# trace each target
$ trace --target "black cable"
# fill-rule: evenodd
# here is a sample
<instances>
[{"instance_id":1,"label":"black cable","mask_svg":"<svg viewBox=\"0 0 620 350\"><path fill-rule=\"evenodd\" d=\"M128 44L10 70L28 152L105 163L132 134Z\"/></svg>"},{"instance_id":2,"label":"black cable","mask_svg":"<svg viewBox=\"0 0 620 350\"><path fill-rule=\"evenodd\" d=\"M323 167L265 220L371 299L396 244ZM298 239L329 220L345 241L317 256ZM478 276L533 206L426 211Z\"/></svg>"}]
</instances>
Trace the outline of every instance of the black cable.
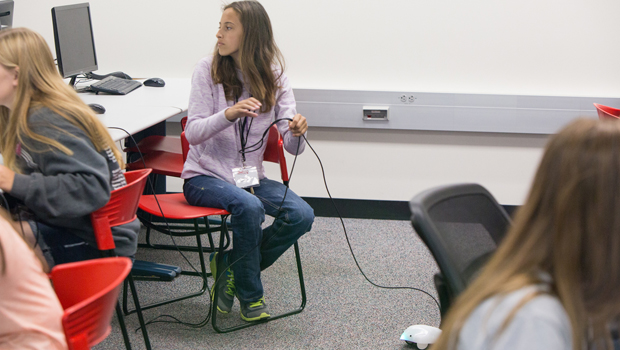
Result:
<instances>
[{"instance_id":1,"label":"black cable","mask_svg":"<svg viewBox=\"0 0 620 350\"><path fill-rule=\"evenodd\" d=\"M25 232L23 226L23 221L21 217L21 209L18 207L16 211L17 213L17 217L20 225L22 238L26 241ZM8 213L10 213L10 209L8 201L5 196L4 192L0 192L0 196L2 199L3 203L2 203L6 209ZM35 239L35 243L33 247L31 248L36 248L39 244L39 234L37 229L37 232L33 232L34 237ZM37 225L38 227L38 222Z\"/></svg>"},{"instance_id":2,"label":"black cable","mask_svg":"<svg viewBox=\"0 0 620 350\"><path fill-rule=\"evenodd\" d=\"M276 120L270 124L264 132L260 140L255 143L251 145L246 147L250 149L251 150L245 150L245 153L249 153L257 151L261 149L264 143L265 136L267 135L271 127L272 126L281 121L294 121L290 118L282 118ZM299 143L298 146L297 152L298 154L299 147Z\"/></svg>"},{"instance_id":3,"label":"black cable","mask_svg":"<svg viewBox=\"0 0 620 350\"><path fill-rule=\"evenodd\" d=\"M360 266L352 248L348 235L344 221L330 192L327 183L324 168L319 156L308 141L304 134L301 135L318 160L321 168L324 184L329 197L340 219L348 246L355 263L362 276L373 286L384 289L408 289L421 292L429 296L436 304L440 312L440 305L436 298L429 293L422 289L413 287L393 286L383 286L376 283L369 279ZM252 149L244 151L248 153L259 150L262 146L265 137L272 125L273 125L282 120L293 120L289 118L282 118L271 123L259 141L252 145L248 146L248 148L256 147ZM299 150L300 142L298 142L298 146L289 180L290 181ZM228 265L230 267L240 260L257 247L255 247L244 255ZM285 195L278 211L279 212L286 196L286 191ZM269 240L277 236L277 234L270 236ZM218 278L222 277L224 273L223 273L218 276ZM440 313L440 320L441 318L441 311Z\"/></svg>"},{"instance_id":4,"label":"black cable","mask_svg":"<svg viewBox=\"0 0 620 350\"><path fill-rule=\"evenodd\" d=\"M4 205L7 211L9 211L10 210L8 202L5 196L4 197L4 192L0 192L0 197L2 198L3 202Z\"/></svg>"},{"instance_id":5,"label":"black cable","mask_svg":"<svg viewBox=\"0 0 620 350\"><path fill-rule=\"evenodd\" d=\"M335 202L332 197L327 185L324 168L321 161L319 156L307 140L303 134L304 139L308 145L315 155L320 165L325 186L326 190L331 201L338 215L342 225L348 246L355 263L358 269L365 279L372 285L379 288L386 289L409 289L421 292L427 295L433 299L437 306L439 311L441 310L440 305L436 298L429 293L421 289L413 287L391 286L383 286L371 281L363 271L353 251L346 229L344 221L339 211ZM440 313L440 322L441 320L441 311Z\"/></svg>"},{"instance_id":6,"label":"black cable","mask_svg":"<svg viewBox=\"0 0 620 350\"><path fill-rule=\"evenodd\" d=\"M254 118L251 118L250 123L246 132L247 118L248 117L245 117L243 123L240 120L238 123L241 148L240 152L242 156L243 164L245 165L246 158L245 156L246 152L245 151L247 142L249 138L251 127L253 123Z\"/></svg>"}]
</instances>

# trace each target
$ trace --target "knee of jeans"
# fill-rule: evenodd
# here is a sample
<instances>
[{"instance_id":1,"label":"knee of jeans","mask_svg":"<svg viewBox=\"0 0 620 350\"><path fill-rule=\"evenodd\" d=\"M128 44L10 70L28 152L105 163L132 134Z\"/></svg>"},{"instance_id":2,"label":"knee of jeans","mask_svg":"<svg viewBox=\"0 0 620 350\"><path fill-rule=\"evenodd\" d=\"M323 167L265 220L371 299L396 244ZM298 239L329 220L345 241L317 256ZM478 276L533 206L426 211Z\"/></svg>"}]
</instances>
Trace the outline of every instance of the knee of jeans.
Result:
<instances>
[{"instance_id":1,"label":"knee of jeans","mask_svg":"<svg viewBox=\"0 0 620 350\"><path fill-rule=\"evenodd\" d=\"M295 211L290 211L287 213L290 224L306 230L305 232L310 231L312 225L315 217L313 209L307 203L303 203L305 204L301 206Z\"/></svg>"},{"instance_id":2,"label":"knee of jeans","mask_svg":"<svg viewBox=\"0 0 620 350\"><path fill-rule=\"evenodd\" d=\"M242 199L237 200L233 203L232 214L236 216L239 215L249 217L254 217L261 218L261 222L264 221L265 211L263 206L260 200L254 196L249 196Z\"/></svg>"}]
</instances>

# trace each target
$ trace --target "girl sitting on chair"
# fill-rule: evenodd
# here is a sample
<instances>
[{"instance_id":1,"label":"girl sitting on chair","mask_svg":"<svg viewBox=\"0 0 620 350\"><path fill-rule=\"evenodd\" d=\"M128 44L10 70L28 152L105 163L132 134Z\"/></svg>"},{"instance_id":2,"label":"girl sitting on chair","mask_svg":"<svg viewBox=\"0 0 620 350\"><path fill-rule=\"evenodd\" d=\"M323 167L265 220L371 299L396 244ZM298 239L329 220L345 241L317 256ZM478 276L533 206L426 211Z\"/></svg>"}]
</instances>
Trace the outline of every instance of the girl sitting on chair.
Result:
<instances>
[{"instance_id":1,"label":"girl sitting on chair","mask_svg":"<svg viewBox=\"0 0 620 350\"><path fill-rule=\"evenodd\" d=\"M620 214L620 122L581 119L572 123L550 138L526 202L519 210L512 227L495 254L479 276L457 300L442 324L443 333L432 349L546 349L611 349L614 330L620 314Z\"/></svg>"},{"instance_id":2,"label":"girl sitting on chair","mask_svg":"<svg viewBox=\"0 0 620 350\"><path fill-rule=\"evenodd\" d=\"M40 35L28 29L19 28L0 32L0 150L5 165L0 165L0 189L19 203L16 231L23 233L29 243L39 254L43 252L50 268L55 264L91 259L99 257L89 214L108 203L111 191L126 184L122 171L123 163L119 152L106 129L90 109L62 79L57 70L47 43ZM116 253L121 256L134 256L137 246L137 235L140 225L137 220L112 229L116 247Z\"/></svg>"},{"instance_id":3,"label":"girl sitting on chair","mask_svg":"<svg viewBox=\"0 0 620 350\"><path fill-rule=\"evenodd\" d=\"M289 118L276 124L283 139L285 149L292 154L301 153L306 145L303 136L308 127L305 117L296 113L296 105L291 86L284 72L281 55L275 43L269 18L263 6L256 1L238 1L225 6L216 36L218 43L213 55L200 61L194 71L185 134L191 146L181 177L185 179L184 195L190 205L221 208L231 213L231 226L233 233L233 249L222 257L222 265L213 253L211 257L211 270L217 279L213 287L218 289L217 309L225 314L231 311L235 297L240 301L241 318L246 321L257 321L270 317L263 293L261 272L273 264L297 239L310 230L314 219L313 209L302 199L280 182L266 178L262 162L266 144L260 141L263 134L274 120ZM275 217L273 224L263 230L265 214Z\"/></svg>"}]
</instances>

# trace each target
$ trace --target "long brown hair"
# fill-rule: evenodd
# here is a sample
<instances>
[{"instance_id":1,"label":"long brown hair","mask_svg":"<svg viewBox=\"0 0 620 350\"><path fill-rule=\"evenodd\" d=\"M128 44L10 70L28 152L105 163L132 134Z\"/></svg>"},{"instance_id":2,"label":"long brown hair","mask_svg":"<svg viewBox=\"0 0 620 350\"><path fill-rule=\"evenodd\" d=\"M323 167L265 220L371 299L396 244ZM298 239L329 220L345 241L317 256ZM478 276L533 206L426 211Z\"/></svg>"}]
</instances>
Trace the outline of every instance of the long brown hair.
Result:
<instances>
[{"instance_id":1,"label":"long brown hair","mask_svg":"<svg viewBox=\"0 0 620 350\"><path fill-rule=\"evenodd\" d=\"M238 1L225 6L223 10L231 8L237 13L243 28L243 32L239 50L239 57L240 67L236 67L232 56L220 56L217 46L215 48L211 74L215 84L221 83L223 85L227 100L234 100L235 96L240 96L244 86L238 78L236 68L240 69L243 75L243 79L249 88L250 92L262 105L260 112L265 113L270 111L276 103L276 94L279 87L279 81L284 71L284 59L275 42L271 23L267 13L262 5L256 1Z\"/></svg>"},{"instance_id":2,"label":"long brown hair","mask_svg":"<svg viewBox=\"0 0 620 350\"><path fill-rule=\"evenodd\" d=\"M116 147L107 130L87 105L77 96L76 92L63 81L54 64L54 60L47 44L41 35L31 30L24 28L16 28L0 32L0 64L9 70L18 69L18 84L12 110L0 105L0 149L6 166L15 171L20 172L16 167L16 145L20 143L29 148L34 146L26 144L25 140L30 139L50 148L41 151L46 151L53 147L71 156L72 151L57 141L53 139L34 133L29 126L28 116L41 107L47 107L84 131L99 152L109 147L114 153L119 163L123 168L122 155Z\"/></svg>"},{"instance_id":3,"label":"long brown hair","mask_svg":"<svg viewBox=\"0 0 620 350\"><path fill-rule=\"evenodd\" d=\"M443 333L433 350L455 349L460 331L465 321L477 306L492 296L503 295L529 285L540 283L540 272L547 272L553 277L550 293L558 297L569 317L572 328L573 349L580 349L584 342L595 343L602 348L612 346L608 325L620 315L620 214L620 123L613 121L600 121L588 119L578 119L550 138L526 202L518 212L513 225L500 247L481 274L457 300L442 324ZM525 301L519 304L500 328L501 332Z\"/></svg>"}]
</instances>

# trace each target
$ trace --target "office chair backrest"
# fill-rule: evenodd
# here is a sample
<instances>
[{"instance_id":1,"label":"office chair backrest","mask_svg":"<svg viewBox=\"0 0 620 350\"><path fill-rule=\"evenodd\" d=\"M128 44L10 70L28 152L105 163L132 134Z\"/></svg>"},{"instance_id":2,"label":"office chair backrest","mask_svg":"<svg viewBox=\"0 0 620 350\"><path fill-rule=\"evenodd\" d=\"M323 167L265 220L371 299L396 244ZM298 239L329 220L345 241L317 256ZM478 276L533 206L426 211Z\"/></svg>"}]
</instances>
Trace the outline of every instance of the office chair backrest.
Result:
<instances>
[{"instance_id":1,"label":"office chair backrest","mask_svg":"<svg viewBox=\"0 0 620 350\"><path fill-rule=\"evenodd\" d=\"M111 193L110 199L105 206L90 214L97 244L99 250L105 251L114 249L115 247L111 231L111 227L122 225L130 222L136 219L136 215L140 198L142 194L149 174L152 170L147 168L124 173L127 183L127 185L113 191Z\"/></svg>"},{"instance_id":2,"label":"office chair backrest","mask_svg":"<svg viewBox=\"0 0 620 350\"><path fill-rule=\"evenodd\" d=\"M104 258L57 265L52 270L50 275L56 293L64 310L62 318L62 323L68 345L70 350L89 349L107 337L111 330L110 323L119 295L121 284L130 272L132 263L130 259L123 257L116 258Z\"/></svg>"},{"instance_id":3,"label":"office chair backrest","mask_svg":"<svg viewBox=\"0 0 620 350\"><path fill-rule=\"evenodd\" d=\"M480 269L496 249L507 231L511 222L510 218L504 209L484 187L476 184L458 184L434 188L420 193L410 201L411 217L413 227L431 251L441 271L441 275L436 278L435 282L442 301L442 313L446 311L453 299L464 290L477 274ZM441 277L446 286L440 286L441 282Z\"/></svg>"},{"instance_id":4,"label":"office chair backrest","mask_svg":"<svg viewBox=\"0 0 620 350\"><path fill-rule=\"evenodd\" d=\"M594 103L595 108L596 107L599 119L619 119L620 117L620 109L618 109Z\"/></svg>"}]
</instances>

